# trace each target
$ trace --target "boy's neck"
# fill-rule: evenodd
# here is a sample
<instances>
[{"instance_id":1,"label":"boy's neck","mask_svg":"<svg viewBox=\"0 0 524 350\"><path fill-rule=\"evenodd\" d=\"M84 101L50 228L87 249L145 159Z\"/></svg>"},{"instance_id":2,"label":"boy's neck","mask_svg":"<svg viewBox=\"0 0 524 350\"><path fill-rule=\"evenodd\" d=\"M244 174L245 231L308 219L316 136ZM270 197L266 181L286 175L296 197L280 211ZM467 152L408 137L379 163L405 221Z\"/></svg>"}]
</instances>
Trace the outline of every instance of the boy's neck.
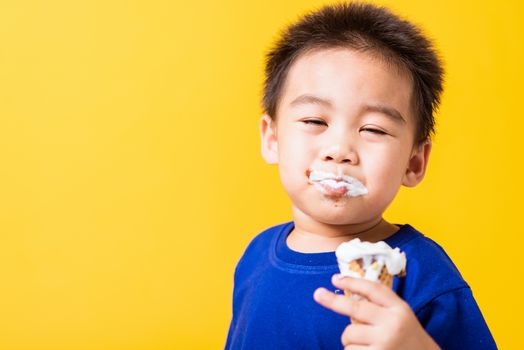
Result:
<instances>
[{"instance_id":1,"label":"boy's neck","mask_svg":"<svg viewBox=\"0 0 524 350\"><path fill-rule=\"evenodd\" d=\"M363 241L375 242L383 240L395 233L399 228L380 217L372 221L351 225L333 225L321 223L313 220L294 220L295 227L289 235L286 242L290 249L302 253L312 253L331 252L335 251L339 244L355 238L359 238Z\"/></svg>"}]
</instances>

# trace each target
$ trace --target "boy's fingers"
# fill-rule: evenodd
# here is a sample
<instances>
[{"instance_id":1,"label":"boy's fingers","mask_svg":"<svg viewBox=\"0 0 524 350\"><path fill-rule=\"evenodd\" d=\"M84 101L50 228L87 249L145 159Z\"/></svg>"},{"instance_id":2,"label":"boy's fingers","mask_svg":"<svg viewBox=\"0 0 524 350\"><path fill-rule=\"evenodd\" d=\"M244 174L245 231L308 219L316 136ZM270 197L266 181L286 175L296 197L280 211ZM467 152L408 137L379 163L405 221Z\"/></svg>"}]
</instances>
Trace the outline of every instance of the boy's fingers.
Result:
<instances>
[{"instance_id":1,"label":"boy's fingers","mask_svg":"<svg viewBox=\"0 0 524 350\"><path fill-rule=\"evenodd\" d=\"M376 336L373 332L373 327L368 325L356 324L352 324L347 326L343 333L342 332L341 341L344 346L351 345L368 345L372 343L376 338Z\"/></svg>"},{"instance_id":2,"label":"boy's fingers","mask_svg":"<svg viewBox=\"0 0 524 350\"><path fill-rule=\"evenodd\" d=\"M371 324L375 320L380 319L381 310L379 306L364 300L360 301L351 299L350 297L333 293L324 288L318 288L314 293L314 299L321 305L333 311L364 323Z\"/></svg>"},{"instance_id":3,"label":"boy's fingers","mask_svg":"<svg viewBox=\"0 0 524 350\"><path fill-rule=\"evenodd\" d=\"M353 293L361 295L373 303L386 307L394 306L401 300L392 289L386 286L376 282L370 281L360 278L345 277L338 274L335 274L332 279L333 285L339 289L348 290Z\"/></svg>"}]
</instances>

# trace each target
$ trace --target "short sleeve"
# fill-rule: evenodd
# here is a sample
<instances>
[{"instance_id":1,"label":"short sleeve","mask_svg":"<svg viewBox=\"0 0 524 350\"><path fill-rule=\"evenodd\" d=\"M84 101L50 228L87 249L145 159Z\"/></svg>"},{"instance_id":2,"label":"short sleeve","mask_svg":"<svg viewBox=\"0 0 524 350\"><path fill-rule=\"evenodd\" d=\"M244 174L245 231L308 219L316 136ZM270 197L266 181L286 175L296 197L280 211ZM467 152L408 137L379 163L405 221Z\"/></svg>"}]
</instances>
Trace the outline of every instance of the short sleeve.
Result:
<instances>
[{"instance_id":1,"label":"short sleeve","mask_svg":"<svg viewBox=\"0 0 524 350\"><path fill-rule=\"evenodd\" d=\"M427 303L418 310L415 310L416 315L424 328L443 350L454 350L485 349L489 350L498 348L493 338L469 287L463 287L442 294Z\"/></svg>"}]
</instances>

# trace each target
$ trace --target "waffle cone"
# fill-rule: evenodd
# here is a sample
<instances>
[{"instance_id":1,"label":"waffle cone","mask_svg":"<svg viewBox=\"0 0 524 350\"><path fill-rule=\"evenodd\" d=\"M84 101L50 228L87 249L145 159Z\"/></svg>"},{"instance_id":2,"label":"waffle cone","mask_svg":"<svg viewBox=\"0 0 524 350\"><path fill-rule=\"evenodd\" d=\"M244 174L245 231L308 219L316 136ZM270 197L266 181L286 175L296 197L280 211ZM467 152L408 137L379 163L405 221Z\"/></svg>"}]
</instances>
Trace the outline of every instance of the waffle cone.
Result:
<instances>
[{"instance_id":1,"label":"waffle cone","mask_svg":"<svg viewBox=\"0 0 524 350\"><path fill-rule=\"evenodd\" d=\"M381 270L378 280L378 282L390 288L392 288L393 279L393 275L389 274L385 265L384 265ZM360 275L361 278L364 278L365 272L358 261L351 261L349 265L349 269L354 272ZM352 293L348 290L344 290L345 295L358 300L362 300L364 298L357 294ZM350 321L354 324L359 324L363 323L353 319Z\"/></svg>"}]
</instances>

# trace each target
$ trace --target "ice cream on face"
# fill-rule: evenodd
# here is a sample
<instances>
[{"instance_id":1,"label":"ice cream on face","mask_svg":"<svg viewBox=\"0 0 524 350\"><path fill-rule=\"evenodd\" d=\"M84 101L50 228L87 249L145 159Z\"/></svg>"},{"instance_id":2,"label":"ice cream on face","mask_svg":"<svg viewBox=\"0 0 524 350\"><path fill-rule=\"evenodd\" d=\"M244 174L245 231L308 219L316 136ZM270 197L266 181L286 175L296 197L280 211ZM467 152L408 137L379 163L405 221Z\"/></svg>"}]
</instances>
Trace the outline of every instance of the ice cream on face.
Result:
<instances>
[{"instance_id":1,"label":"ice cream on face","mask_svg":"<svg viewBox=\"0 0 524 350\"><path fill-rule=\"evenodd\" d=\"M312 169L309 174L309 183L314 184L320 184L319 188L322 192L326 193L325 187L327 187L333 191L351 197L355 197L364 195L368 193L367 189L361 182L354 178L350 176L346 175L342 175L338 176L335 174Z\"/></svg>"},{"instance_id":2,"label":"ice cream on face","mask_svg":"<svg viewBox=\"0 0 524 350\"><path fill-rule=\"evenodd\" d=\"M383 267L387 268L387 273L392 276L404 274L406 264L406 258L405 253L401 253L399 248L392 249L387 243L382 241L374 243L368 242L362 242L360 239L356 238L350 241L340 244L336 251L336 255L341 275L360 278L362 277L369 280L378 282L382 271ZM351 267L351 263L357 261L360 263L356 266L362 270L358 271Z\"/></svg>"}]
</instances>

